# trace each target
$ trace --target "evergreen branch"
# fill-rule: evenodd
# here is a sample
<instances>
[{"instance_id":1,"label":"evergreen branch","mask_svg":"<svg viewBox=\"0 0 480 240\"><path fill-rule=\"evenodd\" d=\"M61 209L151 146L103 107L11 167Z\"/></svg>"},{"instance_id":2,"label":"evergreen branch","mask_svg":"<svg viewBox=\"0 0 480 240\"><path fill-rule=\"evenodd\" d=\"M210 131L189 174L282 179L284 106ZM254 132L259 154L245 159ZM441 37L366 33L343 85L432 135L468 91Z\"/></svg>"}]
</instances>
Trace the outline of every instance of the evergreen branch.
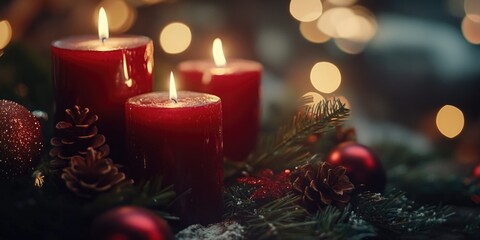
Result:
<instances>
[{"instance_id":1,"label":"evergreen branch","mask_svg":"<svg viewBox=\"0 0 480 240\"><path fill-rule=\"evenodd\" d=\"M256 206L256 202L250 199L251 192L251 188L250 188L245 185L235 185L225 189L224 206L225 211L224 216L225 219L234 218L247 214L253 210Z\"/></svg>"},{"instance_id":2,"label":"evergreen branch","mask_svg":"<svg viewBox=\"0 0 480 240\"><path fill-rule=\"evenodd\" d=\"M373 226L356 215L354 211L351 211L350 204L342 211L331 206L326 207L323 211L319 212L313 216L311 220L315 222L312 230L317 238L318 239L363 239L367 237L376 237L376 232Z\"/></svg>"},{"instance_id":3,"label":"evergreen branch","mask_svg":"<svg viewBox=\"0 0 480 240\"><path fill-rule=\"evenodd\" d=\"M462 224L463 228L461 231L467 233L477 233L477 235L480 231L480 217L478 214L477 216L469 215L468 217L464 218L464 220Z\"/></svg>"},{"instance_id":4,"label":"evergreen branch","mask_svg":"<svg viewBox=\"0 0 480 240\"><path fill-rule=\"evenodd\" d=\"M313 221L305 221L307 213L303 208L297 205L299 197L291 195L288 195L278 199L272 200L266 203L262 202L257 202L250 199L251 187L244 185L236 185L226 189L225 195L225 208L227 211L223 218L236 220L246 227L247 239L304 239L311 236L309 232L305 231L305 227L313 224Z\"/></svg>"},{"instance_id":5,"label":"evergreen branch","mask_svg":"<svg viewBox=\"0 0 480 240\"><path fill-rule=\"evenodd\" d=\"M379 230L379 234L387 236L395 234L396 237L405 237L431 234L449 219L454 213L451 208L444 206L416 206L413 201L408 200L403 192L399 191L393 191L383 196L377 193L363 193L358 195L354 201L355 210L358 215L366 221L373 225Z\"/></svg>"},{"instance_id":6,"label":"evergreen branch","mask_svg":"<svg viewBox=\"0 0 480 240\"><path fill-rule=\"evenodd\" d=\"M305 221L306 211L295 203L299 201L299 197L291 195L287 195L287 196L274 200L242 216L247 232L247 238L252 239L304 239L311 236L309 232L305 232L305 227L313 224L313 221Z\"/></svg>"},{"instance_id":7,"label":"evergreen branch","mask_svg":"<svg viewBox=\"0 0 480 240\"><path fill-rule=\"evenodd\" d=\"M94 201L85 205L84 212L94 214L105 211L105 210L116 206L125 205L136 205L148 208L165 218L172 218L166 211L169 204L175 196L172 186L163 187L162 182L162 177L158 177L151 180L143 182L137 185L127 185L113 191L99 195Z\"/></svg>"},{"instance_id":8,"label":"evergreen branch","mask_svg":"<svg viewBox=\"0 0 480 240\"><path fill-rule=\"evenodd\" d=\"M286 167L297 166L305 163L312 157L305 145L305 139L312 134L318 134L322 133L330 128L340 125L349 115L349 111L339 99L324 100L313 106L307 106L293 117L291 122L281 128L275 136L263 139L261 142L264 147L258 147L263 152L254 154L249 160L249 165L255 168L264 167L273 168L277 165L279 158L283 159L281 166Z\"/></svg>"},{"instance_id":9,"label":"evergreen branch","mask_svg":"<svg viewBox=\"0 0 480 240\"><path fill-rule=\"evenodd\" d=\"M163 177L159 176L147 181L141 182L138 187L140 193L138 197L133 202L134 204L141 205L147 207L151 207L155 208L156 207L165 208L171 201L175 197L175 193L172 185L164 187L162 183L163 181Z\"/></svg>"}]
</instances>

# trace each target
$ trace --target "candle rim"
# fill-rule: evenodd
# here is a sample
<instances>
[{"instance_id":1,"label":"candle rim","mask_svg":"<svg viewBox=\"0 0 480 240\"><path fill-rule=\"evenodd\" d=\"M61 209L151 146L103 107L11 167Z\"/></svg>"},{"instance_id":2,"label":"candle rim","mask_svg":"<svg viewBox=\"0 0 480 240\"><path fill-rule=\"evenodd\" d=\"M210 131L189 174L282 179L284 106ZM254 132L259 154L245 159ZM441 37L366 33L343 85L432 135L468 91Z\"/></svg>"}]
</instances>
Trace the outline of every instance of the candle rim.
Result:
<instances>
[{"instance_id":1,"label":"candle rim","mask_svg":"<svg viewBox=\"0 0 480 240\"><path fill-rule=\"evenodd\" d=\"M83 51L96 51L100 52L107 51L113 51L118 50L124 48L134 48L146 45L152 41L149 37L141 35L136 35L124 34L112 36L104 43L100 40L99 40L97 35L91 34L89 35L78 35L70 36L56 40L51 43L51 46L56 48L68 50ZM98 44L94 46L79 46L78 44L85 41L90 41L94 42L94 43L98 41ZM128 41L119 45L112 45L117 39L125 39ZM135 39L137 41L131 41L131 39ZM103 48L97 48L101 46Z\"/></svg>"},{"instance_id":2,"label":"candle rim","mask_svg":"<svg viewBox=\"0 0 480 240\"><path fill-rule=\"evenodd\" d=\"M169 92L165 91L160 91L141 94L130 98L126 100L126 105L133 106L143 108L174 109L203 107L214 104L220 104L222 100L218 96L211 94L201 92L187 91L177 91L178 98L176 103L172 103L171 98L170 100ZM156 102L145 103L142 99L148 97L154 99L153 97L157 97ZM200 103L192 104L184 101L189 100L193 98L198 100L198 99L202 98ZM160 99L157 98L160 97Z\"/></svg>"},{"instance_id":3,"label":"candle rim","mask_svg":"<svg viewBox=\"0 0 480 240\"><path fill-rule=\"evenodd\" d=\"M178 64L177 68L181 71L198 71L202 72L206 70L215 69L230 68L234 73L241 72L247 72L262 71L263 69L262 64L256 61L238 58L233 59L229 59L224 67L218 67L213 60L209 59L197 59L184 61Z\"/></svg>"}]
</instances>

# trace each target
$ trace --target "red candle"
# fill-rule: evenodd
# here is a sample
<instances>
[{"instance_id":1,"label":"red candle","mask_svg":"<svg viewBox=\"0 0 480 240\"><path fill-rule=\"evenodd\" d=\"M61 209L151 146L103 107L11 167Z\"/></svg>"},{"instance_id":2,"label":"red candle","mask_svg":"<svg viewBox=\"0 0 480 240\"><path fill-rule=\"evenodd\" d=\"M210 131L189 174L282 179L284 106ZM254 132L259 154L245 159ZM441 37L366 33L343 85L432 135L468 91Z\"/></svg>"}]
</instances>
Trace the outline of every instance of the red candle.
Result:
<instances>
[{"instance_id":1,"label":"red candle","mask_svg":"<svg viewBox=\"0 0 480 240\"><path fill-rule=\"evenodd\" d=\"M148 37L124 35L108 39L108 29L101 30L102 17L99 17L99 36L80 36L67 38L53 42L51 48L53 60L53 77L55 101L55 122L65 119L65 109L78 105L86 107L99 116L99 133L104 134L111 150L110 156L116 163L124 163L125 149L125 135L124 105L127 98L143 93L151 92L153 87L152 73L153 65L153 43Z\"/></svg>"},{"instance_id":2,"label":"red candle","mask_svg":"<svg viewBox=\"0 0 480 240\"><path fill-rule=\"evenodd\" d=\"M260 83L262 67L258 62L243 60L232 60L227 63L224 58L220 40L214 40L214 52L215 63L208 60L186 61L179 64L178 69L180 73L180 80L179 85L183 89L209 93L221 97L223 108L224 146L224 152L226 157L233 160L240 161L245 159L255 146L258 135L259 125L259 115Z\"/></svg>"},{"instance_id":3,"label":"red candle","mask_svg":"<svg viewBox=\"0 0 480 240\"><path fill-rule=\"evenodd\" d=\"M175 214L180 216L182 224L192 224L196 223L207 224L220 220L223 206L223 159L222 136L222 108L220 99L216 96L208 94L184 91L180 91L177 98L165 92L148 93L130 98L126 103L126 112L129 167L135 179L147 178L157 175L163 176L167 184L173 184L176 193L179 197L175 207Z\"/></svg>"}]
</instances>

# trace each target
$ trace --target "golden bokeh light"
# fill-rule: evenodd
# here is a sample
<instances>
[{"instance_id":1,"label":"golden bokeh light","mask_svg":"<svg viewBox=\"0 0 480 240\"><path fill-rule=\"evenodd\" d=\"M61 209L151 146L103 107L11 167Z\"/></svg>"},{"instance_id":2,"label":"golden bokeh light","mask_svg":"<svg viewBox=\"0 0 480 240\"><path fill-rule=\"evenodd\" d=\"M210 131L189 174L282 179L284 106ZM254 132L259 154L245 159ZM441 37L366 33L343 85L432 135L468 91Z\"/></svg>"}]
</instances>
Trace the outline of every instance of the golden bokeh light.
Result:
<instances>
[{"instance_id":1,"label":"golden bokeh light","mask_svg":"<svg viewBox=\"0 0 480 240\"><path fill-rule=\"evenodd\" d=\"M313 22L300 22L299 28L302 35L305 39L311 42L316 43L322 43L326 42L330 40L330 36L327 35L322 32L318 29L317 24L314 20Z\"/></svg>"},{"instance_id":2,"label":"golden bokeh light","mask_svg":"<svg viewBox=\"0 0 480 240\"><path fill-rule=\"evenodd\" d=\"M330 3L337 6L350 6L357 2L357 0L326 0Z\"/></svg>"},{"instance_id":3,"label":"golden bokeh light","mask_svg":"<svg viewBox=\"0 0 480 240\"><path fill-rule=\"evenodd\" d=\"M192 39L192 35L190 29L186 24L175 22L168 25L161 31L159 39L160 40L160 44L163 50L167 53L172 54L176 54L180 53L184 51L188 48L190 44Z\"/></svg>"},{"instance_id":4,"label":"golden bokeh light","mask_svg":"<svg viewBox=\"0 0 480 240\"><path fill-rule=\"evenodd\" d=\"M464 116L461 110L454 106L450 105L444 105L438 112L436 118L436 124L439 131L445 136L449 138L453 138L457 136L462 130L464 126Z\"/></svg>"},{"instance_id":5,"label":"golden bokeh light","mask_svg":"<svg viewBox=\"0 0 480 240\"><path fill-rule=\"evenodd\" d=\"M342 51L349 54L358 54L360 53L366 48L367 44L368 43L353 41L346 39L335 39L335 45Z\"/></svg>"},{"instance_id":6,"label":"golden bokeh light","mask_svg":"<svg viewBox=\"0 0 480 240\"><path fill-rule=\"evenodd\" d=\"M476 22L480 22L480 0L465 0L464 3L464 8L466 16L471 19L471 20Z\"/></svg>"},{"instance_id":7,"label":"golden bokeh light","mask_svg":"<svg viewBox=\"0 0 480 240\"><path fill-rule=\"evenodd\" d=\"M141 2L148 5L152 5L157 4L165 0L142 0Z\"/></svg>"},{"instance_id":8,"label":"golden bokeh light","mask_svg":"<svg viewBox=\"0 0 480 240\"><path fill-rule=\"evenodd\" d=\"M313 86L319 91L325 93L331 93L337 90L340 85L341 81L341 74L338 68L334 64L327 62L318 62L312 67L310 74L310 79Z\"/></svg>"},{"instance_id":9,"label":"golden bokeh light","mask_svg":"<svg viewBox=\"0 0 480 240\"><path fill-rule=\"evenodd\" d=\"M367 21L361 17L357 15L351 15L339 22L337 24L335 28L338 38L345 38L350 39L356 37L361 34L362 21Z\"/></svg>"},{"instance_id":10,"label":"golden bokeh light","mask_svg":"<svg viewBox=\"0 0 480 240\"><path fill-rule=\"evenodd\" d=\"M378 24L375 15L368 9L362 6L361 6L356 5L351 8L354 13L358 18L356 18L360 21L358 22L360 30L359 30L355 36L351 38L351 40L358 41L367 42L371 40L375 35L377 31L378 27Z\"/></svg>"},{"instance_id":11,"label":"golden bokeh light","mask_svg":"<svg viewBox=\"0 0 480 240\"><path fill-rule=\"evenodd\" d=\"M350 8L340 7L337 7L326 10L320 17L317 23L317 26L322 32L331 37L337 38L339 35L337 31L338 25L338 23L344 21L355 14L354 13Z\"/></svg>"},{"instance_id":12,"label":"golden bokeh light","mask_svg":"<svg viewBox=\"0 0 480 240\"><path fill-rule=\"evenodd\" d=\"M305 102L307 103L304 105L315 105L319 103L323 100L324 100L324 97L318 93L314 92L308 92L301 96L303 97L300 98L305 98L312 101Z\"/></svg>"},{"instance_id":13,"label":"golden bokeh light","mask_svg":"<svg viewBox=\"0 0 480 240\"><path fill-rule=\"evenodd\" d=\"M462 32L464 36L467 41L473 44L480 44L480 22L476 22L472 20L472 19L468 17L464 17L462 23Z\"/></svg>"},{"instance_id":14,"label":"golden bokeh light","mask_svg":"<svg viewBox=\"0 0 480 240\"><path fill-rule=\"evenodd\" d=\"M137 13L135 8L131 6L123 0L105 0L100 2L94 12L94 22L97 23L98 21L98 13L100 8L102 7L105 9L108 20L108 24L110 32L115 33L122 33L128 31L132 26L136 19Z\"/></svg>"},{"instance_id":15,"label":"golden bokeh light","mask_svg":"<svg viewBox=\"0 0 480 240\"><path fill-rule=\"evenodd\" d=\"M291 0L289 8L292 16L299 21L304 22L309 22L313 21L317 19L321 16L323 10L323 6L321 0Z\"/></svg>"},{"instance_id":16,"label":"golden bokeh light","mask_svg":"<svg viewBox=\"0 0 480 240\"><path fill-rule=\"evenodd\" d=\"M6 47L10 41L12 36L12 30L10 24L7 20L3 20L1 21L0 22L0 50Z\"/></svg>"}]
</instances>

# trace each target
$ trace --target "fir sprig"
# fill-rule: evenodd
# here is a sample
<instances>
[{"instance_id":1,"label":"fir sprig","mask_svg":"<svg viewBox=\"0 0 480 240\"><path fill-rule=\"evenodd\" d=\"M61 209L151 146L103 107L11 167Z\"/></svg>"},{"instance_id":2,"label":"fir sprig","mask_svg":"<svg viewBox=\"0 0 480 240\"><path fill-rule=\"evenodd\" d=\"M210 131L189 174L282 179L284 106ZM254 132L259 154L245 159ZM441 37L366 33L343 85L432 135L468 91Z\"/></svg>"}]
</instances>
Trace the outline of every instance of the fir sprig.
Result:
<instances>
[{"instance_id":1,"label":"fir sprig","mask_svg":"<svg viewBox=\"0 0 480 240\"><path fill-rule=\"evenodd\" d=\"M305 221L306 211L302 208L295 204L299 200L299 196L287 195L287 196L274 200L260 207L255 209L242 217L244 224L246 227L249 239L303 239L310 237L310 233L305 231L305 226L309 226L314 223L311 221Z\"/></svg>"},{"instance_id":2,"label":"fir sprig","mask_svg":"<svg viewBox=\"0 0 480 240\"><path fill-rule=\"evenodd\" d=\"M266 137L260 141L259 151L249 159L249 165L254 168L269 168L277 170L280 165L283 168L289 168L304 164L312 159L312 155L305 146L305 139L312 134L320 134L341 124L349 115L349 110L339 99L335 98L330 100L324 100L317 104L312 106L307 105L293 117L289 123L280 128L277 133L270 137Z\"/></svg>"},{"instance_id":3,"label":"fir sprig","mask_svg":"<svg viewBox=\"0 0 480 240\"><path fill-rule=\"evenodd\" d=\"M229 218L237 218L249 213L253 209L256 207L256 202L250 199L250 194L251 196L252 191L251 187L247 187L244 183L243 185L236 185L229 187L225 189L224 203L224 207L225 211L224 214L224 218L228 219Z\"/></svg>"},{"instance_id":4,"label":"fir sprig","mask_svg":"<svg viewBox=\"0 0 480 240\"><path fill-rule=\"evenodd\" d=\"M405 237L410 236L415 236L432 233L448 220L454 213L452 209L446 206L419 206L407 198L403 192L395 190L384 196L378 193L362 193L358 195L352 204L355 206L354 211L362 218L377 228L380 234L384 234L387 236L395 234L397 237L401 236Z\"/></svg>"},{"instance_id":5,"label":"fir sprig","mask_svg":"<svg viewBox=\"0 0 480 240\"><path fill-rule=\"evenodd\" d=\"M351 210L350 205L348 205L343 211L331 206L326 207L323 211L316 213L310 220L315 222L311 230L313 232L317 239L352 239L356 240L363 239L367 237L373 237L377 235L375 227L358 216L355 212Z\"/></svg>"},{"instance_id":6,"label":"fir sprig","mask_svg":"<svg viewBox=\"0 0 480 240\"><path fill-rule=\"evenodd\" d=\"M311 221L306 221L307 211L295 203L299 201L298 196L289 195L266 202L258 202L249 198L252 191L251 187L247 185L236 185L226 189L225 204L225 208L227 211L224 216L227 219L232 219L240 222L246 229L247 239L305 239L311 236L310 232L305 231L306 226L310 226L315 222Z\"/></svg>"},{"instance_id":7,"label":"fir sprig","mask_svg":"<svg viewBox=\"0 0 480 240\"><path fill-rule=\"evenodd\" d=\"M150 209L159 215L165 218L173 218L167 211L168 206L175 196L175 193L172 186L163 186L161 177L142 182L136 185L128 185L118 189L117 190L102 194L92 201L85 204L84 208L84 212L94 215L116 206L125 205L134 205L144 207Z\"/></svg>"}]
</instances>

